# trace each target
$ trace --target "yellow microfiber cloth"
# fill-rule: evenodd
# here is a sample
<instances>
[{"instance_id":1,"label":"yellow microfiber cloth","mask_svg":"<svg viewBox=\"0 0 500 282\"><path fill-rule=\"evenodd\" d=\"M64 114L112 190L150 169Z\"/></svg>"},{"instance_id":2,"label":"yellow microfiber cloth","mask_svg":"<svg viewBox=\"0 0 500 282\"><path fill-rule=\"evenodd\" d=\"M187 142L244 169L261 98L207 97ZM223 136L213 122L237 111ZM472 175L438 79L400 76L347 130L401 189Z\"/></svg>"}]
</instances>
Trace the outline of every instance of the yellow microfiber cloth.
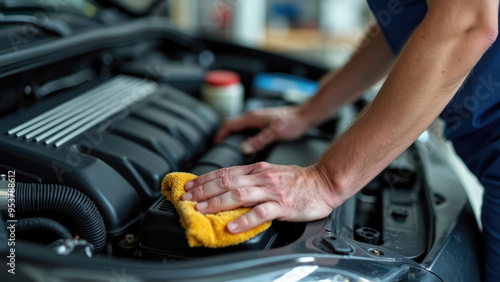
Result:
<instances>
[{"instance_id":1,"label":"yellow microfiber cloth","mask_svg":"<svg viewBox=\"0 0 500 282\"><path fill-rule=\"evenodd\" d=\"M190 201L181 201L181 196L186 192L184 187L187 182L194 180L197 176L192 174L175 172L167 175L162 182L162 193L167 199L172 202L180 216L180 221L185 231L189 246L194 247L202 246L210 248L220 248L238 244L248 240L270 227L271 222L267 222L256 227L248 231L236 234L232 234L226 230L227 223L250 211L252 208L238 208L233 210L220 212L216 214L203 214L195 209L196 202Z\"/></svg>"}]
</instances>

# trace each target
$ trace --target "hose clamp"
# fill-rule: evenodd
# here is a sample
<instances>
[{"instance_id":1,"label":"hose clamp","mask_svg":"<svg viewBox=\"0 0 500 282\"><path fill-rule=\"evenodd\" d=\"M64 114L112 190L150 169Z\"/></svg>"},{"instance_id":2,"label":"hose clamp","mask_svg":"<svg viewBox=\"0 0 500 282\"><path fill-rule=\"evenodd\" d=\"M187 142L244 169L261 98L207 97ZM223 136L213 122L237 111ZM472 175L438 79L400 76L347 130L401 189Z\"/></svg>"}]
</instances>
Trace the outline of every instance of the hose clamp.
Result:
<instances>
[{"instance_id":1,"label":"hose clamp","mask_svg":"<svg viewBox=\"0 0 500 282\"><path fill-rule=\"evenodd\" d=\"M8 189L8 185L9 181L7 180L7 176L4 174L0 174L0 211L6 211L8 208L8 196L9 198Z\"/></svg>"}]
</instances>

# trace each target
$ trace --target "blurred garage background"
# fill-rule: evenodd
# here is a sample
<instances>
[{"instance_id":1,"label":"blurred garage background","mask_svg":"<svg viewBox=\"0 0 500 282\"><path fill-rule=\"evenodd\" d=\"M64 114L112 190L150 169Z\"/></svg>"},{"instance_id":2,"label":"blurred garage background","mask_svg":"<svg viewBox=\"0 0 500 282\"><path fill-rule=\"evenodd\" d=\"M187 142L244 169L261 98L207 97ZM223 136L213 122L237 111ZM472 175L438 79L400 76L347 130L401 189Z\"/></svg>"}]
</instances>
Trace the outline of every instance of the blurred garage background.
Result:
<instances>
[{"instance_id":1,"label":"blurred garage background","mask_svg":"<svg viewBox=\"0 0 500 282\"><path fill-rule=\"evenodd\" d=\"M309 61L325 64L330 67L337 67L345 61L363 35L364 27L372 18L365 0L311 0L307 1L299 0L254 0L250 1L232 0L171 0L169 6L170 14L174 22L185 30L222 37L245 45L296 57Z\"/></svg>"}]
</instances>

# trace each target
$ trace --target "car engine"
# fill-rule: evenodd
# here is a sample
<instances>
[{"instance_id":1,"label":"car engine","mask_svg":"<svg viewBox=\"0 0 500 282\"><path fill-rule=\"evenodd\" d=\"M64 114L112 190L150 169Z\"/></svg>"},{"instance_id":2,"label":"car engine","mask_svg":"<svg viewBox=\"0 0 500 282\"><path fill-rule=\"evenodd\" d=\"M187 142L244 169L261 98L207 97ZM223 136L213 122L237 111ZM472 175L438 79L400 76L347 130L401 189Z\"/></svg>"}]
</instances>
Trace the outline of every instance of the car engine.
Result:
<instances>
[{"instance_id":1,"label":"car engine","mask_svg":"<svg viewBox=\"0 0 500 282\"><path fill-rule=\"evenodd\" d=\"M358 113L363 100L344 109L324 124L311 130L299 140L274 144L257 154L248 157L241 152L240 145L252 132L235 133L216 145L212 141L221 122L214 110L200 100L200 89L206 72L215 69L231 70L239 74L246 92L246 110L288 104L281 96L258 95L251 81L260 73L283 73L316 81L328 70L301 61L209 38L181 33L162 18L148 17L86 30L73 26L76 31L70 36L61 36L41 26L37 35L13 51L9 45L0 51L0 172L0 191L15 187L15 218L18 222L16 239L19 244L18 258L37 269L64 266L93 268L98 273L108 262L113 268L125 262L150 263L169 272L169 278L195 280L229 271L236 276L240 266L231 264L233 259L242 262L251 270L253 260L276 258L276 262L297 256L317 256L318 262L339 267L347 277L388 280L400 275L404 281L414 277L430 281L440 281L457 275L449 271L457 259L472 263L478 254L479 233L466 196L453 173L430 141L417 141L359 193L324 219L307 223L273 222L272 227L245 243L227 249L189 248L175 208L161 194L161 181L168 172L185 171L198 175L221 168L264 161L276 164L307 166L316 163L333 138L346 129ZM462 278L473 280L479 276L478 266L459 271ZM136 275L152 278L154 271L145 273L138 265L127 267ZM0 38L7 38L23 27L13 26L8 30L0 29ZM193 273L180 274L184 262L201 268ZM67 279L87 276L83 270L64 274ZM54 255L43 261L41 249ZM81 253L85 254L85 263L79 263ZM7 205L2 213L8 221ZM263 260L254 265L261 267L267 263Z\"/></svg>"}]
</instances>

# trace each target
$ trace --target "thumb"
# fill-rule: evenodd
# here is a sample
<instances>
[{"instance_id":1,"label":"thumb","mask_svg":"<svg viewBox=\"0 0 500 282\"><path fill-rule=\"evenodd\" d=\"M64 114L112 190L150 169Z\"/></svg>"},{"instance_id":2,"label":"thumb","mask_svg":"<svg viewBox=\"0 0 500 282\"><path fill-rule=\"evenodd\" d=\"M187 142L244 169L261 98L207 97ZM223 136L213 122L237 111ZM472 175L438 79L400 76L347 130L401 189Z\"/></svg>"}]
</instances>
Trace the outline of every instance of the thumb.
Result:
<instances>
[{"instance_id":1,"label":"thumb","mask_svg":"<svg viewBox=\"0 0 500 282\"><path fill-rule=\"evenodd\" d=\"M249 138L242 143L241 148L242 152L248 155L253 154L263 149L268 145L273 142L276 141L277 137L275 133L268 127L262 129L259 133Z\"/></svg>"}]
</instances>

